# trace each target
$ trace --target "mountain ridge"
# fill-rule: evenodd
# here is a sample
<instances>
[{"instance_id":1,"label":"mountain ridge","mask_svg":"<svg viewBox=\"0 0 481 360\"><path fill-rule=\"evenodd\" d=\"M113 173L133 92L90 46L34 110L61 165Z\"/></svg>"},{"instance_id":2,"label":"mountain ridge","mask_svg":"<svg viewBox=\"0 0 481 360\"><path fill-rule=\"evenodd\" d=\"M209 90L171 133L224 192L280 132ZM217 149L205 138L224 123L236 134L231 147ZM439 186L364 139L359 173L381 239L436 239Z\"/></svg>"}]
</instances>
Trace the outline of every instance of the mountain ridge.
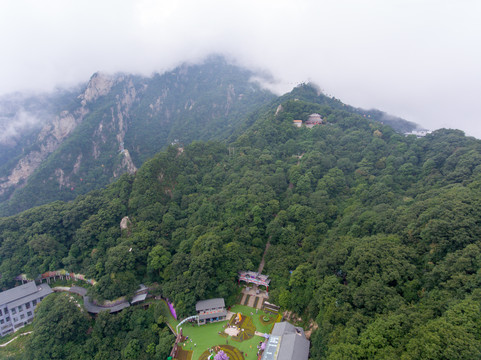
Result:
<instances>
[{"instance_id":1,"label":"mountain ridge","mask_svg":"<svg viewBox=\"0 0 481 360\"><path fill-rule=\"evenodd\" d=\"M67 202L58 201L0 219L0 285L9 287L21 272L32 278L45 271L63 268L98 280L88 293L99 300L132 295L140 282L149 285L153 294L170 299L180 317L195 314L195 301L223 296L227 306L237 303L240 289L237 284L238 270L257 270L265 252L264 272L270 276L269 301L297 314L303 325L318 324L311 337L310 358L317 360L389 358L398 359L440 358L446 348L466 359L478 358L481 353L480 291L481 241L481 142L458 131L442 129L421 138L401 135L389 126L359 114L320 103L304 101L299 95L259 107L247 121L245 131L230 135L229 141L194 141L189 144L173 143L144 162L135 174L124 173L117 181ZM112 342L116 336L125 336L124 327L104 333L105 323L125 318L133 309L117 315L106 314L91 322L94 331L76 339L70 346L83 359L122 357L128 342ZM135 338L139 357L146 360L160 344L167 354L174 339L160 340L157 333L147 341L140 335ZM293 119L304 119L316 111L325 121L311 128L293 126ZM26 345L26 359L34 352L49 354L51 347L39 341ZM145 322L137 320L128 327L141 335L159 328ZM65 307L50 306L43 311L55 318ZM63 350L66 342L59 336L56 345ZM127 230L120 227L126 216L130 219ZM39 329L31 337L50 336ZM164 318L157 317L159 326L166 327ZM75 307L68 312L79 315L80 311Z\"/></svg>"},{"instance_id":2,"label":"mountain ridge","mask_svg":"<svg viewBox=\"0 0 481 360\"><path fill-rule=\"evenodd\" d=\"M106 184L126 171L132 172L146 160L172 141L188 142L209 137L224 137L223 132L228 131L250 109L274 96L250 81L252 72L229 65L223 59L213 58L200 65L182 65L170 73L156 74L149 78L125 74L108 75L101 73L95 73L70 107L59 112L52 121L46 123L37 135L37 140L29 150L25 151L23 156L17 156L18 161L3 171L4 175L0 180L0 198L3 202L1 214L11 214L35 205L58 199L69 200L76 195ZM44 193L45 199L38 198L39 193Z\"/></svg>"},{"instance_id":3,"label":"mountain ridge","mask_svg":"<svg viewBox=\"0 0 481 360\"><path fill-rule=\"evenodd\" d=\"M170 143L187 144L194 140L209 140L213 139L231 141L248 128L258 116L288 100L302 100L360 115L382 122L389 118L386 113L376 110L364 110L346 105L337 99L325 96L315 84L301 84L288 93L278 97L266 90L257 82L251 82L255 74L249 70L229 64L221 57L214 56L199 64L183 64L169 72L148 77L121 73L115 74L94 73L76 94L74 90L59 95L61 101L57 104L54 96L51 104L46 100L38 103L49 111L44 111L41 125L32 130L28 139L11 148L4 144L3 148L11 157L0 162L0 215L10 215L37 205L57 200L72 200L78 195L106 185L126 172L133 173L143 163ZM400 133L415 129L417 125L396 117L390 117L390 124Z\"/></svg>"}]
</instances>

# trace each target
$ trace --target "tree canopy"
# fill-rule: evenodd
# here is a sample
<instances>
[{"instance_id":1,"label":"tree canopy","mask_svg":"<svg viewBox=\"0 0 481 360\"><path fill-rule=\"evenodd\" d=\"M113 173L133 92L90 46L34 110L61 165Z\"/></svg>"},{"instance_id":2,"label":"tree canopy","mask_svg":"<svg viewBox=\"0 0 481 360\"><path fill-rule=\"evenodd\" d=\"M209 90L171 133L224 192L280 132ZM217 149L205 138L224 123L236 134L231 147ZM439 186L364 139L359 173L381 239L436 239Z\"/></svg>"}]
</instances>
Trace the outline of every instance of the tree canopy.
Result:
<instances>
[{"instance_id":1,"label":"tree canopy","mask_svg":"<svg viewBox=\"0 0 481 360\"><path fill-rule=\"evenodd\" d=\"M268 242L264 271L271 276L270 301L317 323L319 327L312 335L311 359L411 359L478 358L481 350L479 319L481 248L481 142L454 130L439 130L422 138L400 135L387 126L330 104L284 98L280 112L275 105L255 113L249 128L233 135L228 143L196 142L182 148L174 144L144 163L135 175L125 175L107 188L84 195L69 203L57 202L29 210L16 216L0 219L0 269L2 286L11 285L14 277L22 272L32 276L62 267L99 280L92 294L102 300L130 294L140 283L157 284L159 293L170 299L181 317L193 314L196 300L223 296L228 306L235 301L237 292L236 277L239 270L257 270ZM125 358L134 358L147 344L133 334L118 351ZM310 129L293 127L292 119L303 119L312 112L320 113L327 123ZM107 338L116 332L100 324L107 321L102 313L92 328ZM171 339L165 336L148 344L150 351L161 351ZM87 340L86 345L103 355L105 346ZM127 229L121 230L119 224L126 215L131 221ZM79 339L65 339L73 343Z\"/></svg>"}]
</instances>

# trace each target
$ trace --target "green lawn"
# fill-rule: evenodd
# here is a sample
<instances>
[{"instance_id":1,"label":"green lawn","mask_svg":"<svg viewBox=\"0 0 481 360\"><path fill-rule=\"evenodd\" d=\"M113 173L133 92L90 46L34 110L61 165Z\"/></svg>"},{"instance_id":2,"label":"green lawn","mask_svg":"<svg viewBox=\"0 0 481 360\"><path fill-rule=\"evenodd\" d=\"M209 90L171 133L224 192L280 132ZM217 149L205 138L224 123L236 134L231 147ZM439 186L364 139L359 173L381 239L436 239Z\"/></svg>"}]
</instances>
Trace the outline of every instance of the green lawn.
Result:
<instances>
[{"instance_id":1,"label":"green lawn","mask_svg":"<svg viewBox=\"0 0 481 360\"><path fill-rule=\"evenodd\" d=\"M180 344L184 350L193 351L192 360L198 360L203 353L210 348L220 345L230 345L235 347L245 354L248 354L246 360L251 359L256 359L257 349L257 345L265 338L258 336L254 336L253 338L240 342L234 340L229 336L225 337L218 334L223 331L228 321L220 322L198 326L187 323L182 325L183 335L190 337L184 344ZM251 317L253 323L258 331L262 333L270 333L274 323L267 324L263 324L259 317L266 315L263 311L259 310L257 314L255 309L244 305L235 305L229 310L236 313L239 312L244 316ZM175 326L178 322L170 324Z\"/></svg>"},{"instance_id":2,"label":"green lawn","mask_svg":"<svg viewBox=\"0 0 481 360\"><path fill-rule=\"evenodd\" d=\"M272 330L274 323L269 324L265 325L260 319L261 316L270 315L261 310L258 310L258 312L256 315L256 309L247 306L241 305L235 305L231 307L230 311L235 312L235 313L239 312L244 315L251 316L254 324L256 326L256 330L263 333L270 333ZM253 313L253 315L250 314Z\"/></svg>"},{"instance_id":3,"label":"green lawn","mask_svg":"<svg viewBox=\"0 0 481 360\"><path fill-rule=\"evenodd\" d=\"M5 347L0 347L0 359L5 360L14 359L23 352L25 343L30 335L23 336L19 336L22 333L27 332L32 330L33 326L30 324L25 326L14 333L1 338L1 343L3 344L7 342L17 336L19 337Z\"/></svg>"}]
</instances>

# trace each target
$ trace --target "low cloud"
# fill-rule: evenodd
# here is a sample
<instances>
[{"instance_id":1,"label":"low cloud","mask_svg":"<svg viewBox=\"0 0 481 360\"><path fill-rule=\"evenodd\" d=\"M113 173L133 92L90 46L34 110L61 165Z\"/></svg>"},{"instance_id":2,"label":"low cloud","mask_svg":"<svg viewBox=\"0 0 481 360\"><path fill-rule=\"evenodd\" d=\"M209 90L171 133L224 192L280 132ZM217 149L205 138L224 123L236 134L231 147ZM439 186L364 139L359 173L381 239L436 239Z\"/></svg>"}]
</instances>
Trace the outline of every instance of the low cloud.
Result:
<instances>
[{"instance_id":1,"label":"low cloud","mask_svg":"<svg viewBox=\"0 0 481 360\"><path fill-rule=\"evenodd\" d=\"M5 0L0 3L0 42L3 46L0 61L0 94L25 88L52 89L58 85L68 85L87 80L96 71L112 72L123 71L147 75L172 69L181 62L196 62L212 53L220 53L249 68L268 70L277 80L275 92L286 92L301 82L315 82L328 94L356 107L369 108L374 107L431 129L442 127L455 127L481 138L479 115L481 111L481 47L476 45L481 43L481 2L477 0L442 2L431 0L297 0L231 0L187 0L165 1L149 0L101 1L86 0L81 2L58 0L43 2L35 0Z\"/></svg>"},{"instance_id":2,"label":"low cloud","mask_svg":"<svg viewBox=\"0 0 481 360\"><path fill-rule=\"evenodd\" d=\"M20 109L12 116L6 117L0 115L0 144L8 146L12 146L16 144L17 139L22 136L25 132L29 132L33 129L38 128L44 123L40 118L33 114L24 110L25 109Z\"/></svg>"}]
</instances>

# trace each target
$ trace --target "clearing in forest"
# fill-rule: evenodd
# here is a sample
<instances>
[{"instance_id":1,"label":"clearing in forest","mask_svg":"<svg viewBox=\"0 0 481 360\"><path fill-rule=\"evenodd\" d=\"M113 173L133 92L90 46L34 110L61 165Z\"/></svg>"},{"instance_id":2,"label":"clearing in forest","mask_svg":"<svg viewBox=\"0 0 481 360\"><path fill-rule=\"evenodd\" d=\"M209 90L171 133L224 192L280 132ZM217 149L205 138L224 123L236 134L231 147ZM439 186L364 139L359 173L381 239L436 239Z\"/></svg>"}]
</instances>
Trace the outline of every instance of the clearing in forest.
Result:
<instances>
[{"instance_id":1,"label":"clearing in forest","mask_svg":"<svg viewBox=\"0 0 481 360\"><path fill-rule=\"evenodd\" d=\"M239 331L237 336L231 336L225 333L230 323L236 324L232 317L226 321L211 323L199 326L194 323L186 323L182 326L183 334L186 340L178 345L183 349L181 360L190 360L187 356L187 352L191 357L191 360L206 360L211 353L210 349L221 349L229 356L231 360L256 359L258 350L257 346L265 339L259 334L270 333L275 322L279 320L277 316L267 314L263 311L241 305L235 305L230 310L235 318L241 312L242 320L239 328L245 331Z\"/></svg>"}]
</instances>

